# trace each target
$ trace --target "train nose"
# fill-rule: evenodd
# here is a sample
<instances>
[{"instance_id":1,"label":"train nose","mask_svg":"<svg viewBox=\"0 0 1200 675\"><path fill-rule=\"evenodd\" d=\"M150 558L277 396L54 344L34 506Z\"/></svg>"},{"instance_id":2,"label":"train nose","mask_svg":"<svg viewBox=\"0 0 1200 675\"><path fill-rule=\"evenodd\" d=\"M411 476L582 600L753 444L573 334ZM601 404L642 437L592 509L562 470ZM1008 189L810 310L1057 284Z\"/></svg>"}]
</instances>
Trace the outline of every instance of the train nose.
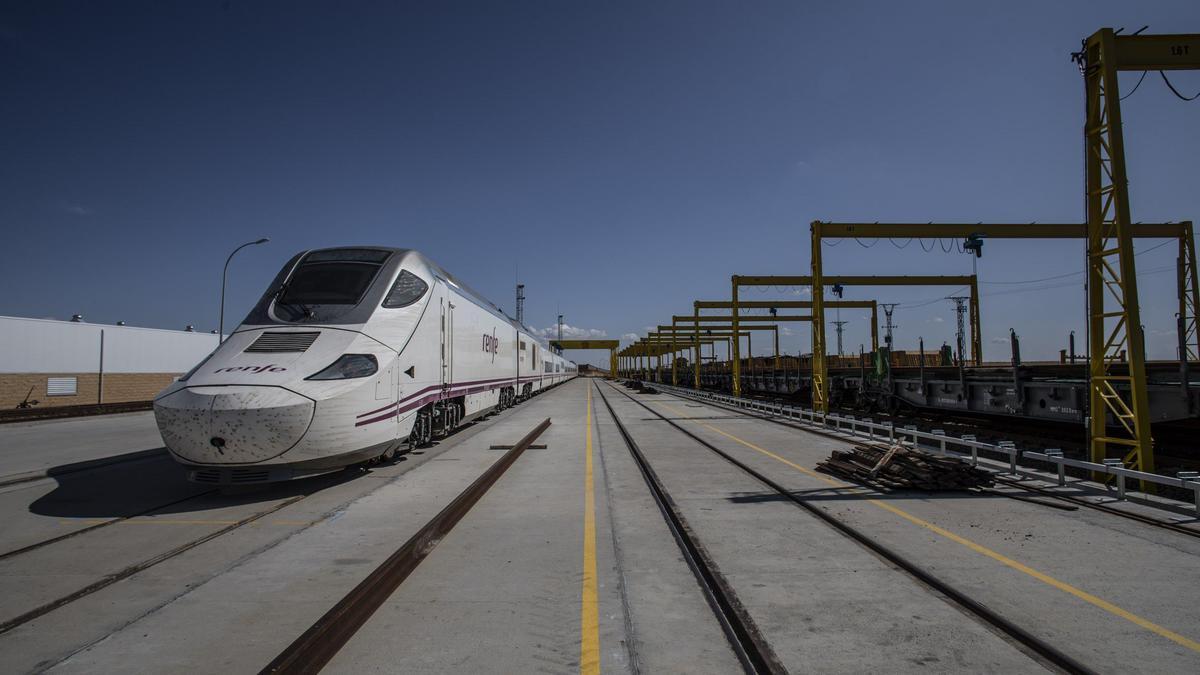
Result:
<instances>
[{"instance_id":1,"label":"train nose","mask_svg":"<svg viewBox=\"0 0 1200 675\"><path fill-rule=\"evenodd\" d=\"M313 417L315 404L312 400L278 387L252 386L198 387L182 389L156 400L154 407L157 423L166 445L178 456L186 461L207 464L233 464L263 461L278 456L292 447L303 437Z\"/></svg>"}]
</instances>

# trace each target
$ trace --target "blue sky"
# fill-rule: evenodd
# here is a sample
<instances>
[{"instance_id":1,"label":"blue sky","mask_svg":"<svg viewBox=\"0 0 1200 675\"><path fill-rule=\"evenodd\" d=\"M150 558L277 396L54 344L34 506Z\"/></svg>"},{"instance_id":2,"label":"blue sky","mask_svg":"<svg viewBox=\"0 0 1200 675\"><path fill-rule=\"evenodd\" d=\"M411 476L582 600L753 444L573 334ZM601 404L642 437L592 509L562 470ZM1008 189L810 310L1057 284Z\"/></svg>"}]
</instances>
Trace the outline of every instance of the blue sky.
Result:
<instances>
[{"instance_id":1,"label":"blue sky","mask_svg":"<svg viewBox=\"0 0 1200 675\"><path fill-rule=\"evenodd\" d=\"M380 244L419 248L511 312L516 274L526 286L528 324L549 328L560 310L577 330L621 337L688 310L693 299L727 299L730 274L806 274L810 220L1076 222L1083 218L1082 81L1068 54L1100 26L1200 33L1200 2L632 3L254 3L234 1L184 3L7 3L0 13L0 218L4 231L1 314L114 321L147 326L216 328L221 266L228 251L243 241L269 235L271 243L241 252L231 270L227 316L241 317L282 263L296 251L323 245ZM1082 244L989 242L979 263L986 357L1006 358L1009 327L1021 334L1025 358L1055 357L1072 328L1083 335L1082 274L1039 283L1010 284L1082 271ZM1200 219L1198 103L1181 103L1154 77L1123 103L1135 221ZM847 242L825 250L826 270L844 274L968 273L973 262L964 254ZM939 289L849 289L846 298L896 301L897 348L953 341L953 309ZM1174 245L1140 244L1142 307L1151 357L1174 357ZM847 311L847 348L869 341L866 317ZM1200 73L1176 73L1171 80L1187 94L1200 90ZM807 328L783 339L784 351L808 350Z\"/></svg>"}]
</instances>

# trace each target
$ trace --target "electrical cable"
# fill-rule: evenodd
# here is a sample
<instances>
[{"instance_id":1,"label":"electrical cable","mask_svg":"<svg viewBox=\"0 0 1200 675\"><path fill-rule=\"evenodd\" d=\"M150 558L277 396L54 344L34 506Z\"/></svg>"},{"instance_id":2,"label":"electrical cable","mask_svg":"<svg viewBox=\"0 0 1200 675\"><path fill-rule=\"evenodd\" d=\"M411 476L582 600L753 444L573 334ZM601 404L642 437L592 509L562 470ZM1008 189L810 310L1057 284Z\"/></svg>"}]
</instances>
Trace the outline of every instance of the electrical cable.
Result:
<instances>
[{"instance_id":1,"label":"electrical cable","mask_svg":"<svg viewBox=\"0 0 1200 675\"><path fill-rule=\"evenodd\" d=\"M1193 101L1200 97L1200 92L1193 96L1189 97L1183 95L1175 88L1166 76L1164 71L1159 71L1160 75L1167 86L1177 97L1184 101Z\"/></svg>"},{"instance_id":2,"label":"electrical cable","mask_svg":"<svg viewBox=\"0 0 1200 675\"><path fill-rule=\"evenodd\" d=\"M981 295L984 297L1042 291L1073 286L1079 282L1062 282L1064 283L1051 284L1035 287L1004 290L999 290ZM1166 266L1138 271L1138 277L1145 276L1176 270L1175 264ZM1071 276L1083 274L1082 272L1072 273Z\"/></svg>"},{"instance_id":3,"label":"electrical cable","mask_svg":"<svg viewBox=\"0 0 1200 675\"><path fill-rule=\"evenodd\" d=\"M1125 95L1120 97L1119 100L1123 101L1133 95L1141 85L1146 76L1149 71L1142 71L1142 74L1134 88L1128 93Z\"/></svg>"},{"instance_id":4,"label":"electrical cable","mask_svg":"<svg viewBox=\"0 0 1200 675\"><path fill-rule=\"evenodd\" d=\"M1037 283L1070 277L1085 274L1084 270L1037 279L1025 280L992 281L980 281L979 284L998 285L1017 285ZM1145 254L1173 243L1173 240L1168 240L1144 250L1135 253L1135 257Z\"/></svg>"},{"instance_id":5,"label":"electrical cable","mask_svg":"<svg viewBox=\"0 0 1200 675\"><path fill-rule=\"evenodd\" d=\"M913 301L918 304L908 303L894 303L898 306L901 306L907 309L912 309L927 306L945 300L947 296L939 296L926 301ZM949 295L954 295L960 292L967 290L968 287L963 286L950 292Z\"/></svg>"}]
</instances>

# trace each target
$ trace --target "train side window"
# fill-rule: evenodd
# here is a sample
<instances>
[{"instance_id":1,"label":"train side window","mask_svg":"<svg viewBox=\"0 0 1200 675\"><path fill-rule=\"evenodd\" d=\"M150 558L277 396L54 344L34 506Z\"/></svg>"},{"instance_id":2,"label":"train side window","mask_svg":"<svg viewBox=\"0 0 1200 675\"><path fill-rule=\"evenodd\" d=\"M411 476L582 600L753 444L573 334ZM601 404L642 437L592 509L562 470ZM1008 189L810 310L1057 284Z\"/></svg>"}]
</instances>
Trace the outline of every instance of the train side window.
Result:
<instances>
[{"instance_id":1,"label":"train side window","mask_svg":"<svg viewBox=\"0 0 1200 675\"><path fill-rule=\"evenodd\" d=\"M407 270L403 270L382 303L384 308L399 308L409 306L422 297L428 288L427 284L421 279Z\"/></svg>"}]
</instances>

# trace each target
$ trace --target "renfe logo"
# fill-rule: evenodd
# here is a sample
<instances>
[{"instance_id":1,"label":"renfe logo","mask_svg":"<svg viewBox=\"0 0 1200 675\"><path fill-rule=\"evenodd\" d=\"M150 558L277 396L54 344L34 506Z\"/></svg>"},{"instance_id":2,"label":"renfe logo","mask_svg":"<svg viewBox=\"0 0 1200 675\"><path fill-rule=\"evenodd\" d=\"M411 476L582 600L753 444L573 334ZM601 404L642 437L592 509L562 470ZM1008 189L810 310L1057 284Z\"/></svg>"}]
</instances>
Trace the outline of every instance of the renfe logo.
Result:
<instances>
[{"instance_id":1,"label":"renfe logo","mask_svg":"<svg viewBox=\"0 0 1200 675\"><path fill-rule=\"evenodd\" d=\"M482 337L482 348L485 353L497 354L499 347L499 339L493 335L484 334Z\"/></svg>"},{"instance_id":2,"label":"renfe logo","mask_svg":"<svg viewBox=\"0 0 1200 675\"><path fill-rule=\"evenodd\" d=\"M254 373L271 372L283 372L287 369L273 364L268 365L258 366L226 367L215 370L214 373L221 373L244 372Z\"/></svg>"}]
</instances>

